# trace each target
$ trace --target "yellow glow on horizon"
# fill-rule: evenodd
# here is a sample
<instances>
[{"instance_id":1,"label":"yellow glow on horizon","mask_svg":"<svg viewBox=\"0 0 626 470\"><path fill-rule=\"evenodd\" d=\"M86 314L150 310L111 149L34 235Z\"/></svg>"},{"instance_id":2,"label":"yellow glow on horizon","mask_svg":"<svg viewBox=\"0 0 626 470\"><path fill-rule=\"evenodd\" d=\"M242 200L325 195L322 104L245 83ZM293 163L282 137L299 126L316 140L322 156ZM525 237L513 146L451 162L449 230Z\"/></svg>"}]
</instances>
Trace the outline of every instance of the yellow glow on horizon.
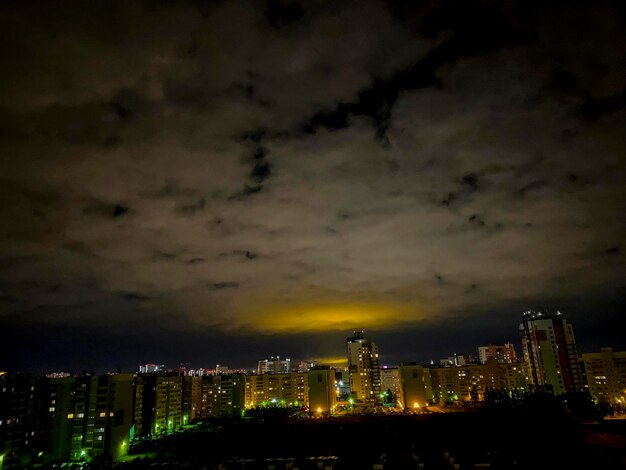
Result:
<instances>
[{"instance_id":1,"label":"yellow glow on horizon","mask_svg":"<svg viewBox=\"0 0 626 470\"><path fill-rule=\"evenodd\" d=\"M379 305L371 304L352 304L348 305L323 305L288 308L274 311L270 313L262 313L254 323L254 328L259 330L273 332L317 332L347 330L355 328L382 328L403 323L409 310L406 305L394 304ZM410 320L417 320L414 309Z\"/></svg>"},{"instance_id":2,"label":"yellow glow on horizon","mask_svg":"<svg viewBox=\"0 0 626 470\"><path fill-rule=\"evenodd\" d=\"M325 365L334 366L347 366L347 357L343 356L339 356L335 357L328 357L316 358L315 360L321 364Z\"/></svg>"}]
</instances>

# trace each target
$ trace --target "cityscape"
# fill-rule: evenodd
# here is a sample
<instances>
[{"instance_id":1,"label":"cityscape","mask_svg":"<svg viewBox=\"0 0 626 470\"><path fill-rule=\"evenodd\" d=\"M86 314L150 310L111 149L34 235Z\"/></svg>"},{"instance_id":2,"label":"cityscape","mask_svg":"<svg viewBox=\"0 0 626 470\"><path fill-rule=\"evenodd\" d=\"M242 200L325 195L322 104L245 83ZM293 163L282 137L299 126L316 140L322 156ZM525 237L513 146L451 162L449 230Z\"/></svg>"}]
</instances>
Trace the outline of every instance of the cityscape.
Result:
<instances>
[{"instance_id":1,"label":"cityscape","mask_svg":"<svg viewBox=\"0 0 626 470\"><path fill-rule=\"evenodd\" d=\"M622 1L434 0L0 0L0 470L491 470L626 469L626 3Z\"/></svg>"},{"instance_id":2,"label":"cityscape","mask_svg":"<svg viewBox=\"0 0 626 470\"><path fill-rule=\"evenodd\" d=\"M332 367L310 359L294 363L288 358L273 357L259 360L256 368L239 370L221 364L212 369L194 369L184 364L174 368L156 364L143 364L134 372L110 372L106 374L54 372L43 378L0 371L0 441L3 445L3 469L68 462L127 461L168 436L193 432L198 425L219 420L253 420L280 411L294 420L328 420L359 417L419 416L476 411L499 402L521 402L531 395L569 398L576 406L561 404L575 414L583 411L585 418L626 420L626 351L614 351L609 346L596 352L578 353L572 325L560 311L527 311L519 325L522 348L519 358L514 343L479 346L474 354L453 355L431 364L403 363L396 366L381 366L382 355L373 339L360 330L346 339L346 367ZM245 468L249 467L223 466L219 468Z\"/></svg>"}]
</instances>

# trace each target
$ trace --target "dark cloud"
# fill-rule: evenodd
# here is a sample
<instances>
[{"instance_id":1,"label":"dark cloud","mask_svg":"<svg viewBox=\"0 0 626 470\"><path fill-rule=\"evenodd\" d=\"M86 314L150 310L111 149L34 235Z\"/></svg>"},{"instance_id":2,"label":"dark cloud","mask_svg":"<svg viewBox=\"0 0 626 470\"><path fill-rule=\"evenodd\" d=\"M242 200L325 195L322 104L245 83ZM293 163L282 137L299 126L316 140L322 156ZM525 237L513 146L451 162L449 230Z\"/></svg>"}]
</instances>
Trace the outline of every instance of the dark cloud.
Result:
<instances>
[{"instance_id":1,"label":"dark cloud","mask_svg":"<svg viewBox=\"0 0 626 470\"><path fill-rule=\"evenodd\" d=\"M469 173L471 174L464 175L461 180L461 183L463 186L468 188L468 190L472 192L477 190L478 188L478 176L473 173Z\"/></svg>"},{"instance_id":2,"label":"dark cloud","mask_svg":"<svg viewBox=\"0 0 626 470\"><path fill-rule=\"evenodd\" d=\"M113 211L113 217L119 217L124 215L129 212L129 208L125 206L118 204L114 206Z\"/></svg>"},{"instance_id":3,"label":"dark cloud","mask_svg":"<svg viewBox=\"0 0 626 470\"><path fill-rule=\"evenodd\" d=\"M88 248L84 242L80 241L69 242L64 244L63 246L65 249L89 258L93 258L96 256L92 250Z\"/></svg>"},{"instance_id":4,"label":"dark cloud","mask_svg":"<svg viewBox=\"0 0 626 470\"><path fill-rule=\"evenodd\" d=\"M591 120L596 120L604 116L610 115L626 108L626 91L613 95L598 99L589 99L582 105L581 110L584 117Z\"/></svg>"},{"instance_id":5,"label":"dark cloud","mask_svg":"<svg viewBox=\"0 0 626 470\"><path fill-rule=\"evenodd\" d=\"M149 300L149 297L135 292L128 292L122 294L124 299L130 301L134 301L141 302Z\"/></svg>"},{"instance_id":6,"label":"dark cloud","mask_svg":"<svg viewBox=\"0 0 626 470\"><path fill-rule=\"evenodd\" d=\"M269 24L278 29L285 27L297 22L299 20L304 16L304 8L297 2L281 0L268 0L265 12L265 16Z\"/></svg>"},{"instance_id":7,"label":"dark cloud","mask_svg":"<svg viewBox=\"0 0 626 470\"><path fill-rule=\"evenodd\" d=\"M235 289L239 287L239 283L237 282L229 281L225 281L223 282L219 282L208 285L210 289L218 289L216 290L225 289Z\"/></svg>"},{"instance_id":8,"label":"dark cloud","mask_svg":"<svg viewBox=\"0 0 626 470\"><path fill-rule=\"evenodd\" d=\"M485 342L515 339L520 312L538 304L569 310L581 345L625 345L616 335L624 305L626 166L623 47L626 42L625 10L614 2L529 2L451 1L411 2L366 0L361 2L129 2L82 2L70 8L45 1L0 3L0 159L0 359L12 364L134 365L142 360L249 365L268 354L341 355L347 329L357 326L373 329L386 360L427 360Z\"/></svg>"},{"instance_id":9,"label":"dark cloud","mask_svg":"<svg viewBox=\"0 0 626 470\"><path fill-rule=\"evenodd\" d=\"M266 162L256 162L251 174L252 178L258 182L262 182L266 180L271 175L272 171L272 167L270 163Z\"/></svg>"},{"instance_id":10,"label":"dark cloud","mask_svg":"<svg viewBox=\"0 0 626 470\"><path fill-rule=\"evenodd\" d=\"M183 204L178 208L178 212L183 215L192 215L201 210L205 208L206 202L206 198L199 198L196 202L189 204Z\"/></svg>"},{"instance_id":11,"label":"dark cloud","mask_svg":"<svg viewBox=\"0 0 626 470\"><path fill-rule=\"evenodd\" d=\"M177 258L177 254L168 252L165 252L160 250L156 250L153 254L153 259L156 260L162 260L169 261L174 260Z\"/></svg>"}]
</instances>

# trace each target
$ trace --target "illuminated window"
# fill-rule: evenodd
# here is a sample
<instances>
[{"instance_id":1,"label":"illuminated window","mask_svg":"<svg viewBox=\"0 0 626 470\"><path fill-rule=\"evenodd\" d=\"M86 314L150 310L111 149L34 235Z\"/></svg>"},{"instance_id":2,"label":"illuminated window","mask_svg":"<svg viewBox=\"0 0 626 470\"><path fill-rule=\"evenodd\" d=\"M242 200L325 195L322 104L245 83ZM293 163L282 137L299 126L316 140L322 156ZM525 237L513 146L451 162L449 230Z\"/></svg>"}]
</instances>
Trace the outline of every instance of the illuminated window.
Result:
<instances>
[{"instance_id":1,"label":"illuminated window","mask_svg":"<svg viewBox=\"0 0 626 470\"><path fill-rule=\"evenodd\" d=\"M106 412L100 412L99 415L99 417L106 417Z\"/></svg>"},{"instance_id":2,"label":"illuminated window","mask_svg":"<svg viewBox=\"0 0 626 470\"><path fill-rule=\"evenodd\" d=\"M68 413L67 418L68 419L72 419L74 418L74 414L72 413Z\"/></svg>"}]
</instances>

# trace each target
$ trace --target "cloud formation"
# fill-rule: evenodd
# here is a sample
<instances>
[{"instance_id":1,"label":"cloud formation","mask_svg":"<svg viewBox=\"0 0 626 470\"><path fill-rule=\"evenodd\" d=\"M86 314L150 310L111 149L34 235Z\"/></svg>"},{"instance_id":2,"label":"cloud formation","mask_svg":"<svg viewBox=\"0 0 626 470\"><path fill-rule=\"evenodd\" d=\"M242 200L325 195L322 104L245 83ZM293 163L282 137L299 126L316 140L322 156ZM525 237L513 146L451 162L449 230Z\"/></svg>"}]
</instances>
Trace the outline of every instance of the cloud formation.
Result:
<instances>
[{"instance_id":1,"label":"cloud formation","mask_svg":"<svg viewBox=\"0 0 626 470\"><path fill-rule=\"evenodd\" d=\"M13 359L24 349L9 338L9 328L33 329L44 339L40 325L109 330L131 328L142 319L155 319L183 336L199 328L237 336L348 330L355 326L382 330L426 328L465 317L488 322L485 312L501 312L515 325L519 305L579 298L623 300L626 181L624 10L609 2L594 4L593 15L583 3L546 6L470 1L405 4L401 2L301 2L270 1L253 5L246 2L83 3L67 9L46 3L2 4L0 65L0 196L0 317ZM313 354L337 355L340 346ZM587 312L601 320L602 310Z\"/></svg>"}]
</instances>

